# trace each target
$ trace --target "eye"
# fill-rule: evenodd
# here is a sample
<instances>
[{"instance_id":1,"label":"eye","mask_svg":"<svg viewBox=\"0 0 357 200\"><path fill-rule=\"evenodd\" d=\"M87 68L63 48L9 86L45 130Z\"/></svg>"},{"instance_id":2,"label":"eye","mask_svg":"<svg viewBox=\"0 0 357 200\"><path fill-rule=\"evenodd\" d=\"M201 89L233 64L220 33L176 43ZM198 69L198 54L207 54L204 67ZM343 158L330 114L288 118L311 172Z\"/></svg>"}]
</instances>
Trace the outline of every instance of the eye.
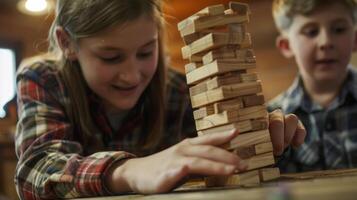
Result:
<instances>
[{"instance_id":1,"label":"eye","mask_svg":"<svg viewBox=\"0 0 357 200\"><path fill-rule=\"evenodd\" d=\"M153 51L148 51L150 52L143 52L137 53L137 57L140 59L144 59L149 58L153 55Z\"/></svg>"},{"instance_id":2,"label":"eye","mask_svg":"<svg viewBox=\"0 0 357 200\"><path fill-rule=\"evenodd\" d=\"M119 55L111 57L100 57L101 60L108 63L114 63L121 62L124 58L123 56Z\"/></svg>"},{"instance_id":3,"label":"eye","mask_svg":"<svg viewBox=\"0 0 357 200\"><path fill-rule=\"evenodd\" d=\"M332 27L332 32L337 34L341 34L345 32L346 32L347 28L344 26L335 26L337 27Z\"/></svg>"},{"instance_id":4,"label":"eye","mask_svg":"<svg viewBox=\"0 0 357 200\"><path fill-rule=\"evenodd\" d=\"M314 27L310 27L303 29L302 34L306 36L307 37L311 38L316 37L319 33L319 29Z\"/></svg>"}]
</instances>

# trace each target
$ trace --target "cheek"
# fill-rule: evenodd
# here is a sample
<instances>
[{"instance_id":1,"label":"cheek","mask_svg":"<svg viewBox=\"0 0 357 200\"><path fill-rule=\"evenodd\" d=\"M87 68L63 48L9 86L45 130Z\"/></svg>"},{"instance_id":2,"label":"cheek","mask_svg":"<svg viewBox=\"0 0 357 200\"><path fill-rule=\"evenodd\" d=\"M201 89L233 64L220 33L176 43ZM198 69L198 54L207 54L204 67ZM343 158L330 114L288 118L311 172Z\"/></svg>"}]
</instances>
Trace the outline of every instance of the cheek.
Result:
<instances>
[{"instance_id":1,"label":"cheek","mask_svg":"<svg viewBox=\"0 0 357 200\"><path fill-rule=\"evenodd\" d=\"M148 60L143 63L142 73L147 77L150 77L151 78L155 73L157 69L158 65L158 59L157 55L155 56L151 59Z\"/></svg>"}]
</instances>

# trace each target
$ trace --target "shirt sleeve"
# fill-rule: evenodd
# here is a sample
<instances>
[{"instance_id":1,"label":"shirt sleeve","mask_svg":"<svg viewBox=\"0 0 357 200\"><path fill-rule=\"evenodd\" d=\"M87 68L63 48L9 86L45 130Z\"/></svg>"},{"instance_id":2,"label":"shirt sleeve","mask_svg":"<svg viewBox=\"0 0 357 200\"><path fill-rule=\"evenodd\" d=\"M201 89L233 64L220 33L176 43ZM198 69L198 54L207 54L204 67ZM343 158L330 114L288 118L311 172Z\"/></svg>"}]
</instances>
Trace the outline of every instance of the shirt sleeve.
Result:
<instances>
[{"instance_id":1,"label":"shirt sleeve","mask_svg":"<svg viewBox=\"0 0 357 200\"><path fill-rule=\"evenodd\" d=\"M87 156L83 156L82 151L84 147L78 142L73 139L73 130L71 125L66 117L63 107L53 95L42 86L36 82L32 80L24 78L18 78L18 110L19 120L17 125L16 138L16 152L19 159L16 171L15 180L16 186L21 199L48 199L69 198L91 196L109 195L109 191L105 187L104 182L104 178L107 168L115 162L134 157L134 155L124 152L117 151L109 152L100 152Z\"/></svg>"}]
</instances>

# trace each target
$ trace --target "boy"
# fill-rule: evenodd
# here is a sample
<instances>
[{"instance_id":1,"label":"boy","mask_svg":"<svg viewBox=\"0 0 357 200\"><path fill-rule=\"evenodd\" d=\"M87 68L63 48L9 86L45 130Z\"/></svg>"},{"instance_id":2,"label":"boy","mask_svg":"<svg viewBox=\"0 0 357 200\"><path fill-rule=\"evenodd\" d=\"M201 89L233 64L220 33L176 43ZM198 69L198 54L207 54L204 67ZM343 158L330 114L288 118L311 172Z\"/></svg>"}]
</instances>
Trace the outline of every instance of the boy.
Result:
<instances>
[{"instance_id":1,"label":"boy","mask_svg":"<svg viewBox=\"0 0 357 200\"><path fill-rule=\"evenodd\" d=\"M278 164L283 172L295 172L330 169L357 167L357 71L348 64L352 53L357 47L355 26L356 22L356 1L350 0L273 0L273 14L276 25L280 33L276 41L277 47L286 58L294 58L299 70L299 74L295 81L289 89L271 101L269 105L270 110L278 108L282 109L284 113L293 113L297 115L305 126L307 133L304 144L297 149L290 149L284 153L284 158Z\"/></svg>"}]
</instances>

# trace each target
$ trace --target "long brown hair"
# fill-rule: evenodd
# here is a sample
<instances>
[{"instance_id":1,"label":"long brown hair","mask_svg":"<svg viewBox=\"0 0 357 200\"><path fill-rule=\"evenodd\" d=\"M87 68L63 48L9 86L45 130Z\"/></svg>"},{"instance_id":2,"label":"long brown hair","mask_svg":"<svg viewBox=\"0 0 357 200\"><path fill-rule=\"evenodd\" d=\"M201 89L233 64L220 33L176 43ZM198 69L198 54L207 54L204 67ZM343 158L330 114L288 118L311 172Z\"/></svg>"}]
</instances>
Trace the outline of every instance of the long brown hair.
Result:
<instances>
[{"instance_id":1,"label":"long brown hair","mask_svg":"<svg viewBox=\"0 0 357 200\"><path fill-rule=\"evenodd\" d=\"M144 129L148 131L147 138L143 139L142 147L149 148L157 144L162 134L163 128L165 101L165 80L166 74L162 32L162 28L163 18L161 14L161 6L159 0L57 0L56 13L55 19L51 27L49 34L49 52L57 56L61 75L69 93L69 100L65 107L68 116L71 122L78 127L84 143L88 142L89 138L93 138L93 132L96 128L90 113L89 104L86 92L86 83L81 72L78 62L71 61L65 58L58 45L55 34L56 27L62 27L68 34L73 42L77 42L81 38L90 37L107 28L115 25L119 25L137 19L142 15L146 15L156 21L159 29L159 58L157 70L151 82L145 90L141 99L143 99L145 118L147 127Z\"/></svg>"}]
</instances>

